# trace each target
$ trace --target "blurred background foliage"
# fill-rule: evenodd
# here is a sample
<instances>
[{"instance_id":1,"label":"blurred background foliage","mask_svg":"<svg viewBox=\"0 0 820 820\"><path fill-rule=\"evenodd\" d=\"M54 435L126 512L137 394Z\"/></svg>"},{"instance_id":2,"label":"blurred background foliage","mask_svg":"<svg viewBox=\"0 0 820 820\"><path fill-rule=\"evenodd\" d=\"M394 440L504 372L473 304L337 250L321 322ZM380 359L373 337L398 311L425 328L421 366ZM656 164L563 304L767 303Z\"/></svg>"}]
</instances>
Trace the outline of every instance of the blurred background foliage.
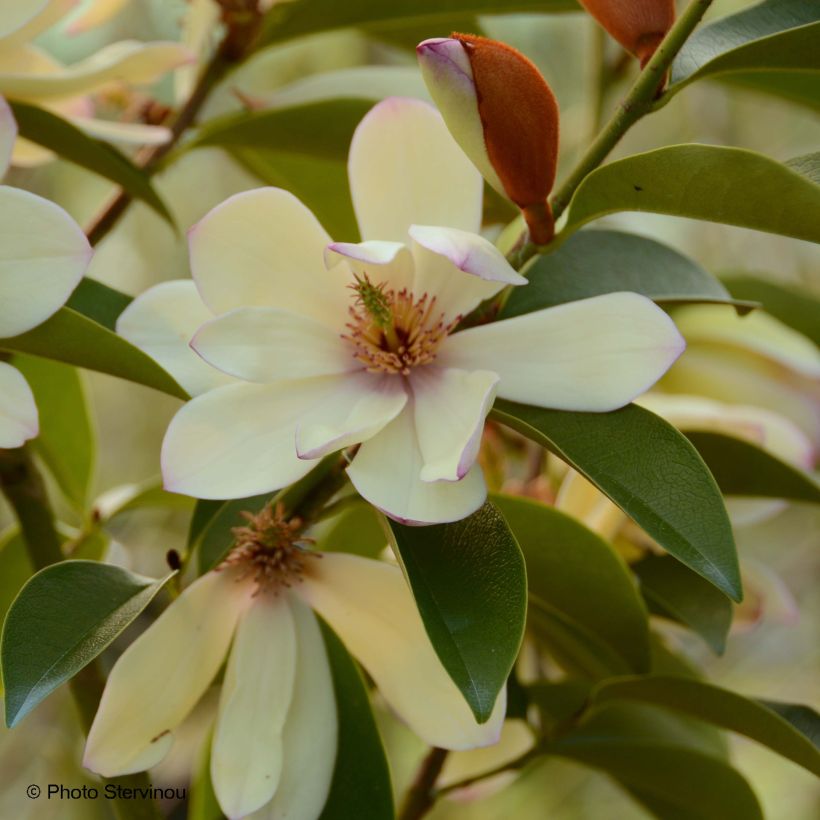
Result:
<instances>
[{"instance_id":1,"label":"blurred background foliage","mask_svg":"<svg viewBox=\"0 0 820 820\"><path fill-rule=\"evenodd\" d=\"M357 92L372 101L391 93L428 98L411 47L421 38L448 35L452 27L481 32L514 45L534 61L557 94L562 115L559 175L573 164L637 70L630 61L617 77L601 68L619 63L619 51L584 14L508 15L451 21L439 28L340 30L296 39L259 53L224 81L208 103L201 122L253 105L276 107ZM312 206L339 240L351 240L352 222L343 158L345 151L317 158L299 152L297 144L285 150L239 150L232 154L212 146L179 151L155 181L181 229L179 235L143 204L134 203L115 231L102 242L89 275L133 295L160 281L188 277L184 231L227 195L268 183L292 188ZM716 657L691 633L675 630L670 639L717 684L741 692L793 702L812 702L817 697L820 596L817 585L819 508L790 504L764 523L736 529L740 556L773 572L766 598L745 603L747 626L734 629L724 656ZM693 142L745 147L783 161L818 149L818 110L735 84L709 81L694 84L631 130L613 154L613 159L664 145ZM535 820L630 819L650 816L605 776L562 759L552 758L525 770L511 787L500 783L441 803L431 816L437 820ZM595 227L615 227L652 237L684 252L712 273L751 272L771 281L795 284L820 297L820 254L816 245L733 227L649 214L621 214L600 220ZM95 373L82 373L98 438L98 459L91 486L92 498L118 485L157 481L159 444L178 402L157 392ZM81 740L71 725L69 700L61 690L15 731L0 730L0 817L87 818L103 806L90 802L49 806L25 800L21 784L32 782L85 782L77 766ZM769 820L795 820L819 816L820 790L810 774L752 742L731 737L733 760L754 786ZM120 38L177 39L187 4L182 0L134 0L104 27L70 37L59 26L42 36L40 44L64 61L75 61ZM190 506L183 500L168 508L135 510L116 516L107 527L120 560L139 573L162 575L167 551L184 545ZM87 224L114 190L105 181L59 159L41 167L12 170L7 181L59 202L82 224ZM399 794L408 784L425 748L383 710L379 715ZM172 755L157 774L157 782L185 779L210 706L205 702ZM487 207L487 233L514 215L494 196ZM706 19L714 19L749 5L741 0L716 0ZM151 92L166 105L175 102L174 80L168 77ZM66 504L60 516L70 522L77 516ZM0 526L9 524L9 512L0 508ZM333 128L333 122L317 122L316 129Z\"/></svg>"}]
</instances>

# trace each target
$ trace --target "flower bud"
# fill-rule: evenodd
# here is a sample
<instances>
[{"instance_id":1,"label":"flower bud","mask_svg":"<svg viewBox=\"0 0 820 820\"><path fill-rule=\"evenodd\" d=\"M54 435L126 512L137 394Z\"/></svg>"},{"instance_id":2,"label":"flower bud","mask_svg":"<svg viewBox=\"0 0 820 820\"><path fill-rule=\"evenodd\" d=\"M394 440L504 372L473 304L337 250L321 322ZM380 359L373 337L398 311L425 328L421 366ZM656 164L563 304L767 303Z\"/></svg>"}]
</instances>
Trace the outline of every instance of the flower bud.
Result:
<instances>
[{"instance_id":1,"label":"flower bud","mask_svg":"<svg viewBox=\"0 0 820 820\"><path fill-rule=\"evenodd\" d=\"M535 66L515 49L494 40L470 35L455 34L451 37L425 40L416 48L426 84L453 136L490 185L522 209L534 243L543 244L552 240L554 223L547 197L554 183L558 145L558 107L553 93Z\"/></svg>"},{"instance_id":2,"label":"flower bud","mask_svg":"<svg viewBox=\"0 0 820 820\"><path fill-rule=\"evenodd\" d=\"M615 40L640 60L641 67L645 66L675 21L675 9L674 0L578 0L586 9Z\"/></svg>"}]
</instances>

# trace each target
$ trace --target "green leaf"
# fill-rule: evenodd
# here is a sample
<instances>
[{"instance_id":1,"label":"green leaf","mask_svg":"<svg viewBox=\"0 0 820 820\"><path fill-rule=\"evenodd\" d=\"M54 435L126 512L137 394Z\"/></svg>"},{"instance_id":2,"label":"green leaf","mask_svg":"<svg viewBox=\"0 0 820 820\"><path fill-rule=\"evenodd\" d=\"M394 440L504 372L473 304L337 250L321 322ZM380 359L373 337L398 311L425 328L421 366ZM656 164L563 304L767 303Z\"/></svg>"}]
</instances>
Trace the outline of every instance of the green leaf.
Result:
<instances>
[{"instance_id":1,"label":"green leaf","mask_svg":"<svg viewBox=\"0 0 820 820\"><path fill-rule=\"evenodd\" d=\"M671 84L666 93L671 96L695 80L720 76L727 74L760 70L783 71L820 72L820 53L816 47L820 34L820 5L804 0L765 0L759 4L718 20L696 31L686 42L676 57L671 70Z\"/></svg>"},{"instance_id":2,"label":"green leaf","mask_svg":"<svg viewBox=\"0 0 820 820\"><path fill-rule=\"evenodd\" d=\"M392 27L401 29L413 25L434 29L444 19L455 16L523 13L538 13L578 11L576 0L394 0L388 3L375 3L370 0L348 0L342 3L337 0L313 0L309 3L277 4L267 16L259 47L318 32L347 27L377 28L382 35Z\"/></svg>"},{"instance_id":3,"label":"green leaf","mask_svg":"<svg viewBox=\"0 0 820 820\"><path fill-rule=\"evenodd\" d=\"M333 677L338 719L338 746L334 772L327 801L319 820L347 820L352 817L376 820L392 820L394 813L390 774L385 753L373 715L365 683L359 670L339 639L325 623L320 622Z\"/></svg>"},{"instance_id":4,"label":"green leaf","mask_svg":"<svg viewBox=\"0 0 820 820\"><path fill-rule=\"evenodd\" d=\"M791 284L783 284L766 280L750 275L734 275L724 278L725 284L735 298L760 302L765 311L793 329L811 339L815 344L820 345L820 301L807 291Z\"/></svg>"},{"instance_id":5,"label":"green leaf","mask_svg":"<svg viewBox=\"0 0 820 820\"><path fill-rule=\"evenodd\" d=\"M814 747L820 750L820 715L813 709L805 705L760 699L759 703L777 714L789 723L798 731L810 740Z\"/></svg>"},{"instance_id":6,"label":"green leaf","mask_svg":"<svg viewBox=\"0 0 820 820\"><path fill-rule=\"evenodd\" d=\"M586 223L608 214L623 211L651 212L734 225L820 243L820 220L815 219L820 205L820 186L794 169L757 153L743 149L708 145L689 144L665 147L612 162L589 174L576 191L570 204L567 225L562 235L573 232Z\"/></svg>"},{"instance_id":7,"label":"green leaf","mask_svg":"<svg viewBox=\"0 0 820 820\"><path fill-rule=\"evenodd\" d=\"M718 79L729 86L781 98L820 112L820 85L814 72L796 71L762 71L758 70L721 75Z\"/></svg>"},{"instance_id":8,"label":"green leaf","mask_svg":"<svg viewBox=\"0 0 820 820\"><path fill-rule=\"evenodd\" d=\"M693 261L665 245L638 235L611 230L586 230L576 234L552 253L538 256L525 273L529 281L526 287L514 288L499 318L508 318L560 304L616 291L630 291L642 294L659 303L672 306L683 303L732 303L732 297L723 285ZM737 307L745 313L752 305L742 303Z\"/></svg>"},{"instance_id":9,"label":"green leaf","mask_svg":"<svg viewBox=\"0 0 820 820\"><path fill-rule=\"evenodd\" d=\"M116 322L119 316L132 301L132 297L98 281L85 276L81 281L65 305L79 313L112 331L116 331Z\"/></svg>"},{"instance_id":10,"label":"green leaf","mask_svg":"<svg viewBox=\"0 0 820 820\"><path fill-rule=\"evenodd\" d=\"M729 495L754 496L820 503L820 487L812 476L779 459L756 445L743 439L708 431L684 431L705 461L723 493Z\"/></svg>"},{"instance_id":11,"label":"green leaf","mask_svg":"<svg viewBox=\"0 0 820 820\"><path fill-rule=\"evenodd\" d=\"M732 531L721 494L714 480L692 444L669 423L635 404L610 413L583 413L549 410L498 400L490 416L551 450L581 473L609 497L666 550L735 600L742 599L740 574Z\"/></svg>"},{"instance_id":12,"label":"green leaf","mask_svg":"<svg viewBox=\"0 0 820 820\"><path fill-rule=\"evenodd\" d=\"M189 398L187 394L166 371L147 355L107 328L70 308L63 307L47 321L30 331L16 337L0 339L0 350L27 353L49 359L108 374L151 387L181 399Z\"/></svg>"},{"instance_id":13,"label":"green leaf","mask_svg":"<svg viewBox=\"0 0 820 820\"><path fill-rule=\"evenodd\" d=\"M147 174L116 149L107 143L89 136L75 126L51 112L19 101L9 100L21 136L53 152L67 160L115 183L134 198L143 201L171 225L175 227L174 221L167 207L152 185Z\"/></svg>"},{"instance_id":14,"label":"green leaf","mask_svg":"<svg viewBox=\"0 0 820 820\"><path fill-rule=\"evenodd\" d=\"M191 781L190 788L190 795L187 813L187 820L223 820L224 816L215 794L210 773L210 763L212 744L212 733L201 747Z\"/></svg>"},{"instance_id":15,"label":"green leaf","mask_svg":"<svg viewBox=\"0 0 820 820\"><path fill-rule=\"evenodd\" d=\"M193 509L195 502L192 498L164 490L157 479L139 484L131 484L118 486L107 491L94 501L94 513L100 521L108 522L125 513L136 510L158 508L188 511Z\"/></svg>"},{"instance_id":16,"label":"green leaf","mask_svg":"<svg viewBox=\"0 0 820 820\"><path fill-rule=\"evenodd\" d=\"M351 506L344 509L340 514L329 521L326 528L317 539L317 549L325 551L340 551L374 559L379 557L386 546L388 540L377 511L369 504L362 502L354 502Z\"/></svg>"},{"instance_id":17,"label":"green leaf","mask_svg":"<svg viewBox=\"0 0 820 820\"><path fill-rule=\"evenodd\" d=\"M639 578L641 591L653 613L669 618L685 625L701 636L718 655L723 653L733 614L731 601L710 583L671 556L650 555L630 567Z\"/></svg>"},{"instance_id":18,"label":"green leaf","mask_svg":"<svg viewBox=\"0 0 820 820\"><path fill-rule=\"evenodd\" d=\"M555 682L539 681L528 686L526 690L531 703L535 704L540 713L543 726L547 733L551 734L561 729L563 725L577 716L584 710L591 688L590 684L584 681L570 680Z\"/></svg>"},{"instance_id":19,"label":"green leaf","mask_svg":"<svg viewBox=\"0 0 820 820\"><path fill-rule=\"evenodd\" d=\"M620 667L640 671L649 671L649 636L647 612L625 563L603 539L574 519L553 508L529 499L495 495L492 500L500 509L518 542L526 559L531 607L558 611L560 615L593 634L621 659Z\"/></svg>"},{"instance_id":20,"label":"green leaf","mask_svg":"<svg viewBox=\"0 0 820 820\"><path fill-rule=\"evenodd\" d=\"M241 512L257 513L271 498L271 493L251 497L224 501L198 501L192 519L189 534L188 547L190 551L196 551L198 575L201 575L215 567L225 556L235 541L231 529L247 524Z\"/></svg>"},{"instance_id":21,"label":"green leaf","mask_svg":"<svg viewBox=\"0 0 820 820\"><path fill-rule=\"evenodd\" d=\"M33 568L29 559L25 541L16 528L12 528L0 534L0 624L4 621L9 608L23 586L33 573Z\"/></svg>"},{"instance_id":22,"label":"green leaf","mask_svg":"<svg viewBox=\"0 0 820 820\"><path fill-rule=\"evenodd\" d=\"M10 609L3 628L1 653L5 691L5 710L7 726L14 726L49 694L93 660L137 617L175 572L158 581L133 574L119 567L91 561L66 561L45 568L32 577L20 592Z\"/></svg>"},{"instance_id":23,"label":"green leaf","mask_svg":"<svg viewBox=\"0 0 820 820\"><path fill-rule=\"evenodd\" d=\"M545 752L569 758L607 773L663 820L763 820L762 811L754 793L744 778L707 748L708 736L699 736L685 723L665 723L644 710L596 714L578 730L546 745Z\"/></svg>"},{"instance_id":24,"label":"green leaf","mask_svg":"<svg viewBox=\"0 0 820 820\"><path fill-rule=\"evenodd\" d=\"M464 696L479 724L489 719L499 692L506 682L522 641L527 609L527 581L524 559L514 537L499 511L489 502L474 514L457 523L415 527L389 522L396 554L403 566L428 635L443 665Z\"/></svg>"},{"instance_id":25,"label":"green leaf","mask_svg":"<svg viewBox=\"0 0 820 820\"><path fill-rule=\"evenodd\" d=\"M757 702L710 684L690 679L654 676L610 681L600 685L593 695L594 703L604 703L614 700L635 700L668 708L746 736L758 742L820 776L820 752L809 739L776 713Z\"/></svg>"},{"instance_id":26,"label":"green leaf","mask_svg":"<svg viewBox=\"0 0 820 820\"><path fill-rule=\"evenodd\" d=\"M45 463L72 508L82 514L87 508L96 462L96 447L95 434L84 386L80 375L76 369L59 363L29 356L15 355L12 363L25 377L34 394L39 414L39 434L34 443L34 447Z\"/></svg>"}]
</instances>

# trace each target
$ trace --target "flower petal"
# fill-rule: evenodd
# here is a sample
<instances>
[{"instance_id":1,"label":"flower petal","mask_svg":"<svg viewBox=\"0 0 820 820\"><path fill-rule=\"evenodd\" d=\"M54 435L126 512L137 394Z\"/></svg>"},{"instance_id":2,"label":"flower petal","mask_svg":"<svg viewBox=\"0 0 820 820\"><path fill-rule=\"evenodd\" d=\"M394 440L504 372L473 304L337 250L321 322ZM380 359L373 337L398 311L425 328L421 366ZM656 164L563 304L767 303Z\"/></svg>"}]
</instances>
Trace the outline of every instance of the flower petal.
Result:
<instances>
[{"instance_id":1,"label":"flower petal","mask_svg":"<svg viewBox=\"0 0 820 820\"><path fill-rule=\"evenodd\" d=\"M68 33L74 35L86 32L109 21L128 5L129 0L93 0L85 4L79 14L73 15L71 22L67 29Z\"/></svg>"},{"instance_id":2,"label":"flower petal","mask_svg":"<svg viewBox=\"0 0 820 820\"><path fill-rule=\"evenodd\" d=\"M233 383L234 379L204 361L190 346L190 341L198 329L213 316L202 301L192 280L176 280L156 285L135 298L117 319L116 328L119 334L154 359L175 378L190 395L197 395L218 387Z\"/></svg>"},{"instance_id":3,"label":"flower petal","mask_svg":"<svg viewBox=\"0 0 820 820\"><path fill-rule=\"evenodd\" d=\"M191 346L206 362L227 373L247 381L262 382L336 374L362 369L362 364L355 359L352 348L334 331L325 324L304 315L267 307L248 307L236 309L208 321L198 330L191 342Z\"/></svg>"},{"instance_id":4,"label":"flower petal","mask_svg":"<svg viewBox=\"0 0 820 820\"><path fill-rule=\"evenodd\" d=\"M409 232L414 241L413 250L416 271L413 288L415 294L429 293L435 295L437 307L449 318L466 315L482 301L496 295L505 285L524 285L528 281L515 271L496 247L479 235L455 229L413 225Z\"/></svg>"},{"instance_id":5,"label":"flower petal","mask_svg":"<svg viewBox=\"0 0 820 820\"><path fill-rule=\"evenodd\" d=\"M166 127L136 123L97 119L92 117L75 116L69 118L73 124L91 136L111 142L127 145L162 145L168 142L171 137L171 131Z\"/></svg>"},{"instance_id":6,"label":"flower petal","mask_svg":"<svg viewBox=\"0 0 820 820\"><path fill-rule=\"evenodd\" d=\"M332 676L323 639L313 612L293 595L291 601L298 653L293 699L287 718L283 735L284 761L278 788L271 802L251 816L255 820L314 820L319 817L327 799L333 775L337 749L338 722Z\"/></svg>"},{"instance_id":7,"label":"flower petal","mask_svg":"<svg viewBox=\"0 0 820 820\"><path fill-rule=\"evenodd\" d=\"M260 385L243 383L222 387L199 396L186 404L171 421L163 443L161 457L165 489L199 498L220 499L240 498L278 489L299 479L311 469L313 461L298 459L295 444L295 429L306 413L320 403L333 402L336 390L343 385L344 377L333 376Z\"/></svg>"},{"instance_id":8,"label":"flower petal","mask_svg":"<svg viewBox=\"0 0 820 820\"><path fill-rule=\"evenodd\" d=\"M448 131L439 113L427 103L406 98L390 98L378 104L368 113L356 129L350 148L348 168L352 199L363 238L405 242L411 224L442 225L475 232L480 228L483 181L480 174L459 148Z\"/></svg>"},{"instance_id":9,"label":"flower petal","mask_svg":"<svg viewBox=\"0 0 820 820\"><path fill-rule=\"evenodd\" d=\"M64 210L52 202L23 190L2 186L0 190L0 332L0 338L18 335L44 322L64 304L82 277L91 258L92 250L82 230Z\"/></svg>"},{"instance_id":10,"label":"flower petal","mask_svg":"<svg viewBox=\"0 0 820 820\"><path fill-rule=\"evenodd\" d=\"M345 280L336 273L328 272L323 263L323 251L331 240L312 213L292 193L276 188L261 188L234 195L212 210L189 231L189 247L192 273L204 301L217 314L245 306L270 306L303 314L324 322L334 329L343 327L350 299Z\"/></svg>"},{"instance_id":11,"label":"flower petal","mask_svg":"<svg viewBox=\"0 0 820 820\"><path fill-rule=\"evenodd\" d=\"M0 69L0 91L8 96L30 100L48 100L59 99L93 92L112 82L125 82L139 85L153 82L170 70L189 61L192 57L189 51L178 43L166 42L143 43L136 41L121 41L104 47L88 58L69 66L56 66L47 73L30 73L23 70L19 63L10 66L5 58Z\"/></svg>"},{"instance_id":12,"label":"flower petal","mask_svg":"<svg viewBox=\"0 0 820 820\"><path fill-rule=\"evenodd\" d=\"M167 753L173 741L172 732L191 710L214 678L227 652L237 619L249 596L246 585L238 584L230 574L211 572L201 577L183 592L143 634L138 637L116 662L109 677L86 744L84 766L107 778L144 770L158 763Z\"/></svg>"},{"instance_id":13,"label":"flower petal","mask_svg":"<svg viewBox=\"0 0 820 820\"><path fill-rule=\"evenodd\" d=\"M414 398L415 425L424 462L420 475L421 481L457 481L463 478L474 464L478 453L485 419L493 403L499 378L495 373L488 371L467 371L430 366L415 369L410 377Z\"/></svg>"},{"instance_id":14,"label":"flower petal","mask_svg":"<svg viewBox=\"0 0 820 820\"><path fill-rule=\"evenodd\" d=\"M349 375L336 391L332 402L319 404L309 412L299 424L296 430L296 449L300 458L316 459L355 443L363 442L375 435L400 413L407 401L407 393L403 380L391 375L380 375L363 372Z\"/></svg>"},{"instance_id":15,"label":"flower petal","mask_svg":"<svg viewBox=\"0 0 820 820\"><path fill-rule=\"evenodd\" d=\"M17 126L10 108L1 95L0 98L0 179L3 176L9 164L14 146L17 136Z\"/></svg>"},{"instance_id":16,"label":"flower petal","mask_svg":"<svg viewBox=\"0 0 820 820\"><path fill-rule=\"evenodd\" d=\"M39 431L38 413L33 394L23 375L8 363L0 361L0 449L9 449L19 447L27 440L36 437Z\"/></svg>"},{"instance_id":17,"label":"flower petal","mask_svg":"<svg viewBox=\"0 0 820 820\"><path fill-rule=\"evenodd\" d=\"M349 268L357 277L367 275L376 283L386 282L392 288L398 291L404 288L412 289L413 280L413 259L407 246L400 242L390 242L374 240L359 243L331 243L325 251L325 260L327 267L331 270L342 260L346 261Z\"/></svg>"},{"instance_id":18,"label":"flower petal","mask_svg":"<svg viewBox=\"0 0 820 820\"><path fill-rule=\"evenodd\" d=\"M543 407L565 410L606 412L623 406L653 385L682 353L685 343L671 319L647 298L633 293L620 292L601 295L470 329L447 338L438 357L442 365L469 369L485 368L497 372L501 378L498 389L499 397Z\"/></svg>"},{"instance_id":19,"label":"flower petal","mask_svg":"<svg viewBox=\"0 0 820 820\"><path fill-rule=\"evenodd\" d=\"M321 560L312 562L303 582L294 588L332 627L374 680L384 698L417 735L430 745L452 749L464 749L491 744L498 740L505 712L506 698L502 690L488 723L478 724L461 694L438 659L428 637L410 591L400 569L385 563L343 553L324 553Z\"/></svg>"},{"instance_id":20,"label":"flower petal","mask_svg":"<svg viewBox=\"0 0 820 820\"><path fill-rule=\"evenodd\" d=\"M0 5L0 36L1 44L4 51L11 43L24 42L33 38L50 27L66 14L76 2L76 0L27 0L20 2L13 0L5 0Z\"/></svg>"},{"instance_id":21,"label":"flower petal","mask_svg":"<svg viewBox=\"0 0 820 820\"><path fill-rule=\"evenodd\" d=\"M417 524L450 522L462 519L479 508L486 498L486 489L480 468L475 466L458 482L424 482L420 476L424 463L415 427L413 402L411 400L397 417L374 437L363 443L347 472L351 481L362 496L389 516L404 523Z\"/></svg>"},{"instance_id":22,"label":"flower petal","mask_svg":"<svg viewBox=\"0 0 820 820\"><path fill-rule=\"evenodd\" d=\"M278 787L283 761L282 733L293 696L297 652L293 620L287 596L265 593L256 597L239 622L223 682L211 753L210 770L215 793L223 812L230 818L242 818L269 802Z\"/></svg>"}]
</instances>

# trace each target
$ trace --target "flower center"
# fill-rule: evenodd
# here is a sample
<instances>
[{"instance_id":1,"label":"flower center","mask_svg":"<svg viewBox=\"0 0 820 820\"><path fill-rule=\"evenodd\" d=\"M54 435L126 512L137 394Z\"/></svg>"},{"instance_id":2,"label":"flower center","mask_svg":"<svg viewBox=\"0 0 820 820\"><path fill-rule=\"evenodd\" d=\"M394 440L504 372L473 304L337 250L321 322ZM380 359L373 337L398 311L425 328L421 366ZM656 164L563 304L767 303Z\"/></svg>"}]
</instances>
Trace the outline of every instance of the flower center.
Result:
<instances>
[{"instance_id":1,"label":"flower center","mask_svg":"<svg viewBox=\"0 0 820 820\"><path fill-rule=\"evenodd\" d=\"M341 336L355 348L355 358L364 364L369 372L408 375L412 368L431 364L441 343L460 321L459 316L447 324L444 314L435 312L436 298L425 293L418 298L405 288L399 291L387 288L385 283L373 284L365 274L350 285L356 296L349 310L351 321L346 324L349 332Z\"/></svg>"},{"instance_id":2,"label":"flower center","mask_svg":"<svg viewBox=\"0 0 820 820\"><path fill-rule=\"evenodd\" d=\"M232 528L231 532L235 540L234 545L223 561L216 567L217 571L232 567L240 568L236 581L251 577L257 586L254 596L271 590L275 595L283 587L291 587L293 583L301 580L308 559L322 557L317 553L308 551L306 547L315 541L301 535L303 523L300 518L288 518L281 503L273 507L267 504L259 513L241 512L242 517L246 519L247 525Z\"/></svg>"}]
</instances>

